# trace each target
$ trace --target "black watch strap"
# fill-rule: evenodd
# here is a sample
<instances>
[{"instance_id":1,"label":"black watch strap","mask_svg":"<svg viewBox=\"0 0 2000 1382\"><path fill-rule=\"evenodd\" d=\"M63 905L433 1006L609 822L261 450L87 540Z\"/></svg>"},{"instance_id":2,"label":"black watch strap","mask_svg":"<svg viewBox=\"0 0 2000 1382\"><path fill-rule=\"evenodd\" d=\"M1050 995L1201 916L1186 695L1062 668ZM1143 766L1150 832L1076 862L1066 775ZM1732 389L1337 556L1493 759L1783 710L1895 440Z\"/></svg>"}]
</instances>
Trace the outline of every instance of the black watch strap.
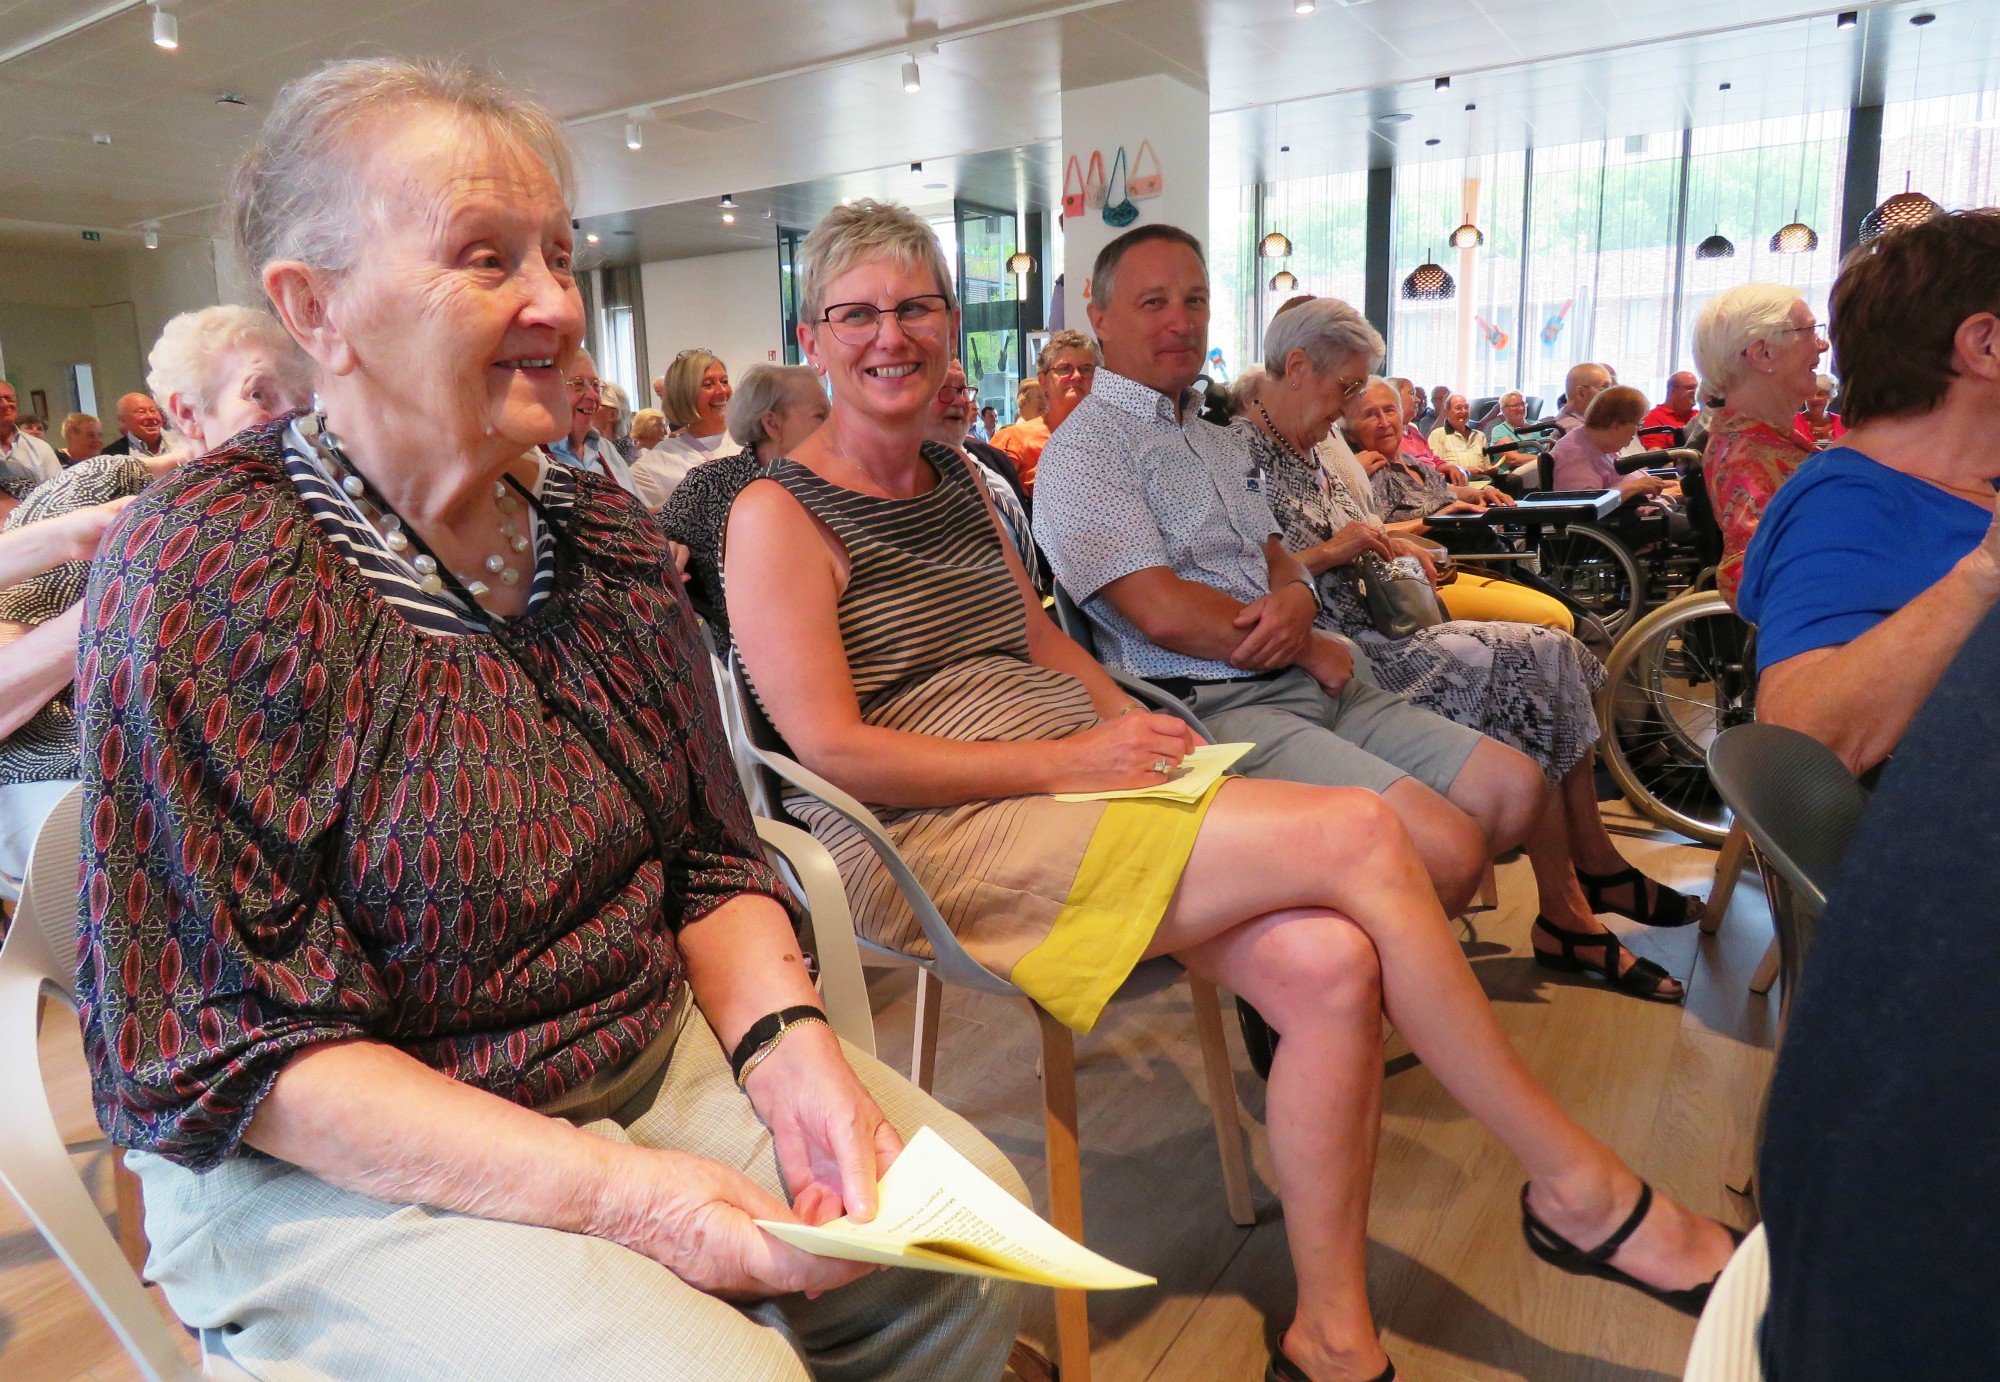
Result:
<instances>
[{"instance_id":1,"label":"black watch strap","mask_svg":"<svg viewBox=\"0 0 2000 1382\"><path fill-rule=\"evenodd\" d=\"M803 1004L786 1008L766 1015L753 1023L738 1043L729 1058L732 1075L740 1084L747 1066L759 1050L779 1036L789 1027L807 1022L826 1023L825 1012L818 1006Z\"/></svg>"}]
</instances>

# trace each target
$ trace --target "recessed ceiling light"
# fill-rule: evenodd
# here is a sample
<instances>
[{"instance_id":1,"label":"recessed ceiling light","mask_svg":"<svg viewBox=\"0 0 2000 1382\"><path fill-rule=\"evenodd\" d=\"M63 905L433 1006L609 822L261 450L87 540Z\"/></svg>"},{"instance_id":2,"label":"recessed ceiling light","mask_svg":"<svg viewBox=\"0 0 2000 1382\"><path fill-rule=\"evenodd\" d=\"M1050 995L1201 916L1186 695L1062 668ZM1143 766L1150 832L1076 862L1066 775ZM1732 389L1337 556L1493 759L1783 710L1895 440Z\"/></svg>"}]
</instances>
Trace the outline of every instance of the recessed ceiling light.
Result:
<instances>
[{"instance_id":1,"label":"recessed ceiling light","mask_svg":"<svg viewBox=\"0 0 2000 1382\"><path fill-rule=\"evenodd\" d=\"M1294 0L1293 8L1296 15L1304 16L1312 14L1316 9L1316 0Z\"/></svg>"},{"instance_id":2,"label":"recessed ceiling light","mask_svg":"<svg viewBox=\"0 0 2000 1382\"><path fill-rule=\"evenodd\" d=\"M594 245L600 243L601 237L595 232L590 232L586 234L586 243Z\"/></svg>"},{"instance_id":3,"label":"recessed ceiling light","mask_svg":"<svg viewBox=\"0 0 2000 1382\"><path fill-rule=\"evenodd\" d=\"M909 170L912 176L921 177L924 171L922 161L912 161L909 166Z\"/></svg>"},{"instance_id":4,"label":"recessed ceiling light","mask_svg":"<svg viewBox=\"0 0 2000 1382\"><path fill-rule=\"evenodd\" d=\"M724 194L721 198L719 204L722 209L729 210L733 210L738 206L732 194Z\"/></svg>"},{"instance_id":5,"label":"recessed ceiling light","mask_svg":"<svg viewBox=\"0 0 2000 1382\"><path fill-rule=\"evenodd\" d=\"M1843 30L1854 28L1858 25L1858 11L1842 11L1836 16L1836 28Z\"/></svg>"},{"instance_id":6,"label":"recessed ceiling light","mask_svg":"<svg viewBox=\"0 0 2000 1382\"><path fill-rule=\"evenodd\" d=\"M734 224L736 220L735 213L726 211L722 215L722 219L725 224Z\"/></svg>"},{"instance_id":7,"label":"recessed ceiling light","mask_svg":"<svg viewBox=\"0 0 2000 1382\"><path fill-rule=\"evenodd\" d=\"M1392 111L1375 116L1377 123L1397 124L1408 122L1413 118L1412 113L1400 111Z\"/></svg>"},{"instance_id":8,"label":"recessed ceiling light","mask_svg":"<svg viewBox=\"0 0 2000 1382\"><path fill-rule=\"evenodd\" d=\"M1441 91L1449 90L1451 86L1451 78L1448 74L1434 79L1434 91Z\"/></svg>"}]
</instances>

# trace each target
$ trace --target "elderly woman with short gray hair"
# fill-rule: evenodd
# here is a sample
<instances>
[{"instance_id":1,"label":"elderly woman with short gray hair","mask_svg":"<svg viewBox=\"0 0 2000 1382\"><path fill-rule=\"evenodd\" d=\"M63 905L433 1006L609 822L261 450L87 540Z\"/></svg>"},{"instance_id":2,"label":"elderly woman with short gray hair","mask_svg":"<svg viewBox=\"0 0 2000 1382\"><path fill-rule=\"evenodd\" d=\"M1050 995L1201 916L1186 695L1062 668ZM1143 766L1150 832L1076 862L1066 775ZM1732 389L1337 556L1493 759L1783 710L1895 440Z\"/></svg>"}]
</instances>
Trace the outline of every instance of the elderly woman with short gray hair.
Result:
<instances>
[{"instance_id":1,"label":"elderly woman with short gray hair","mask_svg":"<svg viewBox=\"0 0 2000 1382\"><path fill-rule=\"evenodd\" d=\"M1779 487L1811 454L1796 435L1796 417L1816 386L1816 366L1828 347L1808 303L1795 287L1752 282L1728 289L1705 306L1696 321L1693 343L1703 397L1714 403L1707 415L1708 440L1703 455L1703 477L1725 544L1717 575L1717 590L1734 607L1745 555L1766 507Z\"/></svg>"},{"instance_id":2,"label":"elderly woman with short gray hair","mask_svg":"<svg viewBox=\"0 0 2000 1382\"><path fill-rule=\"evenodd\" d=\"M1342 480L1315 461L1314 452L1349 400L1370 388L1369 370L1383 357L1383 339L1358 311L1339 299L1316 298L1276 314L1265 335L1265 387L1235 426L1248 441L1286 544L1312 574L1321 605L1317 624L1358 644L1380 688L1519 750L1537 761L1552 789L1527 846L1541 895L1533 942L1538 956L1597 974L1625 993L1676 1002L1685 990L1662 969L1625 951L1593 913L1604 909L1658 925L1680 925L1695 918L1691 904L1673 889L1645 877L1619 854L1597 810L1593 773L1598 725L1592 697L1605 675L1596 658L1568 633L1518 622L1451 619L1397 639L1378 631L1356 582L1369 558L1391 560L1400 541L1376 529Z\"/></svg>"},{"instance_id":3,"label":"elderly woman with short gray hair","mask_svg":"<svg viewBox=\"0 0 2000 1382\"><path fill-rule=\"evenodd\" d=\"M716 632L718 643L726 646L729 635L722 566L728 514L739 492L818 429L830 413L830 403L818 375L810 367L758 364L744 374L733 392L726 412L730 435L742 449L739 453L694 468L660 511L660 522L669 539L688 548L689 596L697 611Z\"/></svg>"},{"instance_id":4,"label":"elderly woman with short gray hair","mask_svg":"<svg viewBox=\"0 0 2000 1382\"><path fill-rule=\"evenodd\" d=\"M752 1221L867 1217L903 1134L930 1123L1022 1194L1007 1162L966 1124L830 1033L795 938L796 906L761 851L724 743L705 657L656 522L612 481L549 462L538 448L564 434L583 313L573 274L570 155L555 117L462 67L375 59L333 64L283 90L229 194L238 252L320 374L319 411L254 429L154 486L123 515L92 578L79 690L87 764L79 988L97 1115L145 1184L151 1275L183 1321L216 1331L253 1375L298 1378L425 1375L740 1379L996 1377L1014 1336L1016 1288L908 1272L876 1273L786 1247Z\"/></svg>"}]
</instances>

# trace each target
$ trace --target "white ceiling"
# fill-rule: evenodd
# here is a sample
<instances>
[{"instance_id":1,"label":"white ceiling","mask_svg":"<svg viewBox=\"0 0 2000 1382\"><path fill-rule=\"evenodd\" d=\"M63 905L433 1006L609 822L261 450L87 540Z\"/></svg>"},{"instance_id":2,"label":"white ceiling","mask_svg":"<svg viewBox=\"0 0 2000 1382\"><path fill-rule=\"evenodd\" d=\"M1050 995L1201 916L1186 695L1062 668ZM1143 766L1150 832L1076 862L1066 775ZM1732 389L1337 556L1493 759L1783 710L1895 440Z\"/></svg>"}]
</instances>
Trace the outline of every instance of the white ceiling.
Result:
<instances>
[{"instance_id":1,"label":"white ceiling","mask_svg":"<svg viewBox=\"0 0 2000 1382\"><path fill-rule=\"evenodd\" d=\"M335 56L375 53L462 57L498 68L572 122L584 179L580 213L595 218L770 188L821 197L887 190L908 200L908 162L971 178L992 150L1044 178L1051 161L1036 148L1059 136L1061 89L1157 72L1207 85L1216 118L1212 177L1253 176L1291 142L1289 172L1357 167L1389 160L1472 148L1555 142L1668 128L1712 116L1715 81L1733 80L1729 118L1846 105L1858 89L1905 94L1916 42L1905 4L1867 10L1860 32L1835 33L1829 6L1781 0L1382 0L1295 17L1290 0L589 0L538 8L492 0L179 0L180 51L153 48L141 6L0 66L0 243L162 220L168 236L208 234L224 181L280 84ZM1991 0L1940 0L1924 42L1923 88L1936 91L2000 87L2000 5ZM64 26L104 0L0 0L0 52ZM941 43L914 97L899 89L899 48L913 32ZM638 153L622 142L626 108L660 102ZM1367 117L1383 107L1412 110L1392 151ZM746 217L717 248L769 239ZM225 90L247 98L248 110L215 104ZM1453 73L1452 91L1433 95L1431 77Z\"/></svg>"}]
</instances>

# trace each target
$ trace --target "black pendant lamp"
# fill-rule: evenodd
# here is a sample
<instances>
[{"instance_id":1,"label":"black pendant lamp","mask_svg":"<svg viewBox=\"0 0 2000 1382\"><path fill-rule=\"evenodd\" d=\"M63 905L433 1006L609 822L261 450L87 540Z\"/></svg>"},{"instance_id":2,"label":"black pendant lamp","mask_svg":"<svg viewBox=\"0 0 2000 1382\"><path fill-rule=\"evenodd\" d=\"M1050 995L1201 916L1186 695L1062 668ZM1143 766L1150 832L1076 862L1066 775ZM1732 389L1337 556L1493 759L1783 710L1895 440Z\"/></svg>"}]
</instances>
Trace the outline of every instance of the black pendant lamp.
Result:
<instances>
[{"instance_id":1,"label":"black pendant lamp","mask_svg":"<svg viewBox=\"0 0 2000 1382\"><path fill-rule=\"evenodd\" d=\"M1402 282L1400 292L1402 299L1413 301L1440 301L1452 299L1456 293L1455 280L1442 266L1429 260L1429 250L1427 260L1410 273Z\"/></svg>"},{"instance_id":2,"label":"black pendant lamp","mask_svg":"<svg viewBox=\"0 0 2000 1382\"><path fill-rule=\"evenodd\" d=\"M1867 243L1890 231L1920 224L1945 213L1943 207L1927 196L1911 189L1911 175L1907 170L1905 190L1886 199L1864 217L1859 230L1859 242ZM1918 29L1917 57L1912 79L1912 99L1916 95L1920 79L1924 28L1934 21L1935 15L1927 12L1911 17L1909 22Z\"/></svg>"},{"instance_id":3,"label":"black pendant lamp","mask_svg":"<svg viewBox=\"0 0 2000 1382\"><path fill-rule=\"evenodd\" d=\"M1736 248L1732 241L1720 234L1718 226L1717 231L1697 244L1694 252L1696 260L1710 260L1735 257Z\"/></svg>"}]
</instances>

